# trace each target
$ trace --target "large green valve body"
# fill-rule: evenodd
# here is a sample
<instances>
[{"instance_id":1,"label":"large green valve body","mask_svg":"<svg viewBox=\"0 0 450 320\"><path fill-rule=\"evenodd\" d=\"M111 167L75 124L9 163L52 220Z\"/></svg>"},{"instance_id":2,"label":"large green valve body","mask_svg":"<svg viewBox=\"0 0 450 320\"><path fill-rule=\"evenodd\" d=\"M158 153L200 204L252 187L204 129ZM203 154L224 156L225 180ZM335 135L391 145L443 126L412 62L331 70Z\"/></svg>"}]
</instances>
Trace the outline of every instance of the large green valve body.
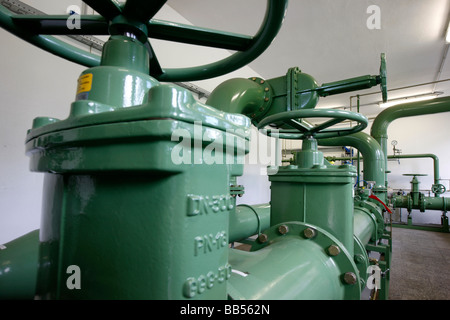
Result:
<instances>
[{"instance_id":1,"label":"large green valve body","mask_svg":"<svg viewBox=\"0 0 450 320\"><path fill-rule=\"evenodd\" d=\"M234 210L235 202L230 193L230 180L243 172L243 158L248 151L248 130L251 122L244 116L222 112L198 103L188 91L172 85L161 85L134 67L147 60L145 54L128 69L111 65L92 68L83 73L78 88L78 101L73 103L70 116L64 121L48 118L38 118L28 134L26 148L31 160L31 170L45 173L43 217L40 233L40 259L36 294L40 298L75 299L180 299L184 298L227 299L227 280L232 273L228 260L228 234L229 213ZM131 47L135 51L143 46L130 39L119 37L112 42L123 49ZM114 100L115 91L128 86L128 96L121 91ZM79 288L73 287L77 281L74 266L79 269Z\"/></svg>"}]
</instances>

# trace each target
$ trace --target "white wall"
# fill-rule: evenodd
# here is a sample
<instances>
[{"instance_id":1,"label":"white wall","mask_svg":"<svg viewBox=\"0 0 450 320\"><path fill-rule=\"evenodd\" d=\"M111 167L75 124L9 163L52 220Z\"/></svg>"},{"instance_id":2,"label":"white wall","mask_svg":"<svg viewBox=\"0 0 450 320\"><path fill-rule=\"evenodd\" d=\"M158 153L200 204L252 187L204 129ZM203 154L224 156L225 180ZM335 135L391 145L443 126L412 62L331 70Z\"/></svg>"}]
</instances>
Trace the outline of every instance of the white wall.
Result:
<instances>
[{"instance_id":1,"label":"white wall","mask_svg":"<svg viewBox=\"0 0 450 320\"><path fill-rule=\"evenodd\" d=\"M37 48L14 36L0 28L0 70L2 70L0 88L0 244L5 243L40 227L41 199L43 180L43 173L33 173L28 170L29 160L25 153L24 143L27 130L31 127L33 118L40 116L48 116L64 119L68 116L69 108L74 99L78 75L86 68L62 59ZM182 50L173 48L172 44L160 41L152 43L163 67L192 66L221 59L229 55L228 51L204 48L182 46ZM269 190L267 177L260 175L252 175L252 169L260 170L257 165L248 170L250 178L244 178L249 193L244 198L249 203L268 202L267 192L263 197L259 192L251 193L248 184L253 183L263 190ZM245 67L228 75L205 81L194 82L199 86L209 91L228 78L261 76L249 68ZM190 24L186 20L166 5L156 18ZM39 5L38 9L45 11L47 3L51 3L52 13L64 13L67 6L64 2L55 7L53 1L44 0L38 4L28 0L29 5ZM76 3L78 1L71 1L68 5Z\"/></svg>"}]
</instances>

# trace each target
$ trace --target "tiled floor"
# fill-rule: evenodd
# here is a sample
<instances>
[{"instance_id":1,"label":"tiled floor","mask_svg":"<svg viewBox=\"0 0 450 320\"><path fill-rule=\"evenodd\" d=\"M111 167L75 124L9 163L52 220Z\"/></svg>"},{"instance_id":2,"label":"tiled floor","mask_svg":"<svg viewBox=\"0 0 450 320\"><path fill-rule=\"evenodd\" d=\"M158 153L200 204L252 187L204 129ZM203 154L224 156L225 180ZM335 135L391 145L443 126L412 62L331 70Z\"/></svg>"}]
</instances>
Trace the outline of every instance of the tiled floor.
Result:
<instances>
[{"instance_id":1,"label":"tiled floor","mask_svg":"<svg viewBox=\"0 0 450 320\"><path fill-rule=\"evenodd\" d=\"M389 300L450 300L450 233L436 232L399 228L393 227L393 245L391 268L390 287Z\"/></svg>"}]
</instances>

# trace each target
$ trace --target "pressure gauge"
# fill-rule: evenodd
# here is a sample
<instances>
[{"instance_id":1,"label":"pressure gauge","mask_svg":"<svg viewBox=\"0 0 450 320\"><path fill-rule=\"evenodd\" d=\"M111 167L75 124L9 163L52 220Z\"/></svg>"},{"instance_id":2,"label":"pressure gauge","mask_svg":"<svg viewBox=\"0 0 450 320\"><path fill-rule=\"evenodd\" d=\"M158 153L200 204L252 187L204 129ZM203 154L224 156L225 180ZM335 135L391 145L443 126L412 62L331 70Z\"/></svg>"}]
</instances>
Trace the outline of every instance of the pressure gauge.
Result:
<instances>
[{"instance_id":1,"label":"pressure gauge","mask_svg":"<svg viewBox=\"0 0 450 320\"><path fill-rule=\"evenodd\" d=\"M391 144L392 146L396 146L398 142L396 140L392 140Z\"/></svg>"}]
</instances>

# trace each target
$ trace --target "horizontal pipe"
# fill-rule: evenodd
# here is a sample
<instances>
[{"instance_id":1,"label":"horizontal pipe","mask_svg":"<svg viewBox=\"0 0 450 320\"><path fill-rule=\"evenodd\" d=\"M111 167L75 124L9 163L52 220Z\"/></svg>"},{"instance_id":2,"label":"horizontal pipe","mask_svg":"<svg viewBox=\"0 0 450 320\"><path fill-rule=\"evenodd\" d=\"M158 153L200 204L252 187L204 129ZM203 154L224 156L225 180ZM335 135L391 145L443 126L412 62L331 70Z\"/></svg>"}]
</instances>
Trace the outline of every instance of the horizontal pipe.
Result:
<instances>
[{"instance_id":1,"label":"horizontal pipe","mask_svg":"<svg viewBox=\"0 0 450 320\"><path fill-rule=\"evenodd\" d=\"M293 237L288 237L270 244L259 250L249 252L236 249L229 249L229 262L232 267L232 273L227 285L228 294L234 300L332 300L351 299L346 294L347 286L341 280L342 272L336 263L332 262L325 249L315 242ZM361 297L353 297L358 299Z\"/></svg>"},{"instance_id":2,"label":"horizontal pipe","mask_svg":"<svg viewBox=\"0 0 450 320\"><path fill-rule=\"evenodd\" d=\"M354 234L361 242L365 246L368 244L372 237L375 233L376 227L375 223L369 212L365 209L357 206L355 206L354 211Z\"/></svg>"},{"instance_id":3,"label":"horizontal pipe","mask_svg":"<svg viewBox=\"0 0 450 320\"><path fill-rule=\"evenodd\" d=\"M439 160L439 159L436 155L432 154L410 154L408 155L405 154L401 155L390 155L386 158L391 159L399 159L420 158L433 158L434 184L438 184L440 179ZM328 157L324 157L329 161L331 161L344 160L353 161L357 159L356 157L346 157L326 156ZM363 158L360 158L360 161L363 161Z\"/></svg>"},{"instance_id":4,"label":"horizontal pipe","mask_svg":"<svg viewBox=\"0 0 450 320\"><path fill-rule=\"evenodd\" d=\"M259 233L264 230L270 227L270 213L271 209L270 204L249 205L238 205L233 213L230 213L229 222L229 242L238 241Z\"/></svg>"},{"instance_id":5,"label":"horizontal pipe","mask_svg":"<svg viewBox=\"0 0 450 320\"><path fill-rule=\"evenodd\" d=\"M22 300L27 299L33 299L35 295L38 266L39 238L39 230L35 230L0 246L0 299L18 299Z\"/></svg>"},{"instance_id":6,"label":"horizontal pipe","mask_svg":"<svg viewBox=\"0 0 450 320\"><path fill-rule=\"evenodd\" d=\"M388 156L388 159L395 159L414 158L431 158L433 159L434 179L434 184L439 184L440 177L439 168L439 159L436 155L432 154L411 154L407 155L394 155Z\"/></svg>"},{"instance_id":7,"label":"horizontal pipe","mask_svg":"<svg viewBox=\"0 0 450 320\"><path fill-rule=\"evenodd\" d=\"M450 198L444 197L424 197L420 199L418 204L414 204L409 194L405 196L394 196L391 201L395 208L406 208L409 210L415 209L423 212L426 210L438 210L446 212L450 207Z\"/></svg>"},{"instance_id":8,"label":"horizontal pipe","mask_svg":"<svg viewBox=\"0 0 450 320\"><path fill-rule=\"evenodd\" d=\"M391 122L397 119L407 117L433 114L450 111L450 97L442 97L431 100L409 103L393 106L382 111L375 119L371 128L371 135L380 145L385 156L387 156L387 129ZM385 168L387 168L387 157L385 159Z\"/></svg>"}]
</instances>

